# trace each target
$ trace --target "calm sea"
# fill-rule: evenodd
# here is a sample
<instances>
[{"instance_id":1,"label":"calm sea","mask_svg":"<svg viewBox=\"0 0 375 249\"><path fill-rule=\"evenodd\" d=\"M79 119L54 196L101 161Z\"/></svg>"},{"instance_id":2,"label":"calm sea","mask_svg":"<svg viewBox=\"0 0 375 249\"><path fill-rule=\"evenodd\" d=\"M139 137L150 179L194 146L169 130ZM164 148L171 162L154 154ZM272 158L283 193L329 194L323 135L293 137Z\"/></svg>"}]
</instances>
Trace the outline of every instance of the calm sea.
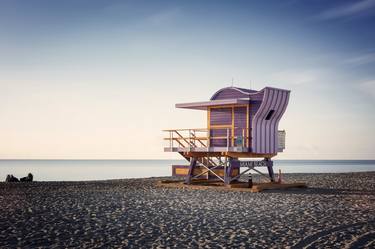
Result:
<instances>
[{"instance_id":1,"label":"calm sea","mask_svg":"<svg viewBox=\"0 0 375 249\"><path fill-rule=\"evenodd\" d=\"M34 175L34 179L38 181L67 181L90 180L119 179L124 178L137 178L163 176L171 176L171 164L187 164L186 161L176 160L0 160L0 181L4 181L7 174L12 174L17 177L21 177L25 176L30 172ZM285 173L321 173L348 172L375 171L375 160L279 160L274 161L274 169L277 173L279 168Z\"/></svg>"}]
</instances>

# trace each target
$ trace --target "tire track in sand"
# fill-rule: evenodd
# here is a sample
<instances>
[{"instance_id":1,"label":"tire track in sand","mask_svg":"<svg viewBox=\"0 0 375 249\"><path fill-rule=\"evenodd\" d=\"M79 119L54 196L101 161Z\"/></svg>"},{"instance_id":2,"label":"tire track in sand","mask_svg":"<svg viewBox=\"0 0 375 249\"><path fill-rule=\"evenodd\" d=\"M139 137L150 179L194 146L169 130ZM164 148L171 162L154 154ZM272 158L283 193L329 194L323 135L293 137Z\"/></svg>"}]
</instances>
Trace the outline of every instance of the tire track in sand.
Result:
<instances>
[{"instance_id":1,"label":"tire track in sand","mask_svg":"<svg viewBox=\"0 0 375 249\"><path fill-rule=\"evenodd\" d=\"M375 243L375 231L371 231L363 234L356 239L356 240L349 244L348 248L365 248L363 247L369 246L374 243Z\"/></svg>"},{"instance_id":2,"label":"tire track in sand","mask_svg":"<svg viewBox=\"0 0 375 249\"><path fill-rule=\"evenodd\" d=\"M336 232L350 228L355 228L363 226L367 224L374 224L375 220L370 220L372 221L353 223L355 224L349 224L335 227L331 229L321 231L307 237L303 239L296 244L291 247L291 248L295 249L300 248L308 248L318 241L324 237L329 235L332 233ZM359 243L366 243L367 241L367 237L363 237L367 234L365 234L358 239L362 238ZM353 248L355 247L351 247L349 248Z\"/></svg>"}]
</instances>

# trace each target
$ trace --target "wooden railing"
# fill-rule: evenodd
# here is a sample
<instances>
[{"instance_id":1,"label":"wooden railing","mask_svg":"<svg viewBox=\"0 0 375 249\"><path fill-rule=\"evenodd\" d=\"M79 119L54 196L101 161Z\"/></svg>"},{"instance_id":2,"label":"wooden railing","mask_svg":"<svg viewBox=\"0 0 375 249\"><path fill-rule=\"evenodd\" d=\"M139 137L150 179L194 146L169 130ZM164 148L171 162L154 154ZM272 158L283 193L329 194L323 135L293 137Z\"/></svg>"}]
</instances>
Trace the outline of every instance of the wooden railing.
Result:
<instances>
[{"instance_id":1,"label":"wooden railing","mask_svg":"<svg viewBox=\"0 0 375 249\"><path fill-rule=\"evenodd\" d=\"M173 148L177 147L184 148L194 147L193 148L199 147L206 148L211 147L211 142L218 140L224 140L225 147L248 147L248 133L246 128L234 128L234 131L231 127L225 126L219 127L212 127L209 129L205 128L191 129L178 129L164 130L164 132L168 132L168 136L163 139L169 142L169 147ZM218 130L225 131L223 132L219 132L226 135L215 136L211 134Z\"/></svg>"},{"instance_id":2,"label":"wooden railing","mask_svg":"<svg viewBox=\"0 0 375 249\"><path fill-rule=\"evenodd\" d=\"M236 147L249 148L251 145L251 138L248 134L252 133L245 128L234 128L234 129L225 126L213 127L209 129L205 128L189 129L178 129L162 130L168 133L168 136L163 139L169 143L165 146L168 151L173 151L180 148L200 148L223 147L227 147L228 149L231 147ZM279 152L282 152L285 148L285 130L279 130L277 136L278 134L278 142L277 147ZM223 130L222 135L218 136L214 136L213 133L217 130ZM219 143L215 142L218 140L222 141Z\"/></svg>"}]
</instances>

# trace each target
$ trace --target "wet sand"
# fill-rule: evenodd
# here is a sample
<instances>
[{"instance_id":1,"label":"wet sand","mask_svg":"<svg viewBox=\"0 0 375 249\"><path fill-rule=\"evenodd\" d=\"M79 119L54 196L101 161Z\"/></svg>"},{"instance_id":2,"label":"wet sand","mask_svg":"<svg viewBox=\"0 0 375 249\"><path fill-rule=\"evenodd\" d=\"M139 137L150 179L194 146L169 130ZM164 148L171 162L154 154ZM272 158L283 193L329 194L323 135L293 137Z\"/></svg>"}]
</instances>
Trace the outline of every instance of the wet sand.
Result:
<instances>
[{"instance_id":1,"label":"wet sand","mask_svg":"<svg viewBox=\"0 0 375 249\"><path fill-rule=\"evenodd\" d=\"M82 248L103 247L154 248L320 248L375 248L375 172L361 173L329 174L288 174L284 176L286 182L300 181L308 183L309 189L275 190L256 193L229 191L162 188L155 185L160 178L75 182L0 183L0 248L11 248L15 247L28 248L40 247L45 248L78 247Z\"/></svg>"}]
</instances>

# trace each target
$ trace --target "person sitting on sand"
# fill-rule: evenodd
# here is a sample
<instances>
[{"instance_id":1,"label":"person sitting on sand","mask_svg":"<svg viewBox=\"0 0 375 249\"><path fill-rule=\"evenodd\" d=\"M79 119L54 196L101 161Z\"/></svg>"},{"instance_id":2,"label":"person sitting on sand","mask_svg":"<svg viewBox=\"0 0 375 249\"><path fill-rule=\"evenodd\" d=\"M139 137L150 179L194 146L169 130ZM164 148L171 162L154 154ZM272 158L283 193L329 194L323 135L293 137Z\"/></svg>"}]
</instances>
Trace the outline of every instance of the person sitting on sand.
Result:
<instances>
[{"instance_id":1,"label":"person sitting on sand","mask_svg":"<svg viewBox=\"0 0 375 249\"><path fill-rule=\"evenodd\" d=\"M26 177L20 178L20 181L23 182L32 182L33 180L33 176L30 172Z\"/></svg>"},{"instance_id":2,"label":"person sitting on sand","mask_svg":"<svg viewBox=\"0 0 375 249\"><path fill-rule=\"evenodd\" d=\"M12 175L7 175L6 180L6 182L19 182L19 179L15 177Z\"/></svg>"}]
</instances>

